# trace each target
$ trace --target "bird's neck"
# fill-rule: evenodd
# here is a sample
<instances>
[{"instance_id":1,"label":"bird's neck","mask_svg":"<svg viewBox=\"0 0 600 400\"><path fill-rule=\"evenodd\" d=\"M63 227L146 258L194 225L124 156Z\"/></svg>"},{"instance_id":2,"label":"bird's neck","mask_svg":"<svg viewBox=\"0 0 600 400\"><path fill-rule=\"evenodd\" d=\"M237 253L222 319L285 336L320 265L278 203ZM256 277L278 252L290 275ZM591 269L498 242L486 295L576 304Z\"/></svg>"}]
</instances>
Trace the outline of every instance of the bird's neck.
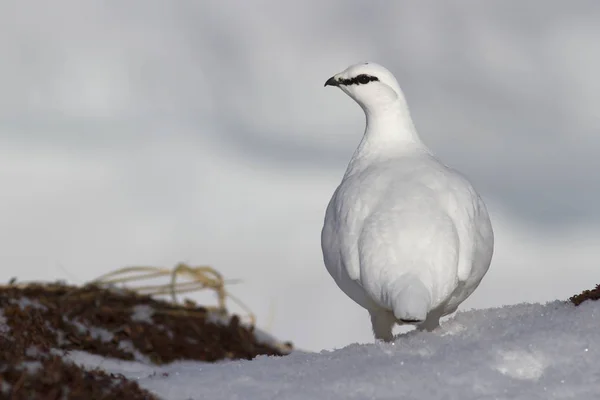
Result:
<instances>
[{"instance_id":1,"label":"bird's neck","mask_svg":"<svg viewBox=\"0 0 600 400\"><path fill-rule=\"evenodd\" d=\"M366 123L365 132L361 141L354 155L353 159L367 159L375 157L379 158L406 152L427 150L424 144L421 140L416 130L407 106L400 98L384 107L379 106L373 109L363 106L366 117Z\"/></svg>"}]
</instances>

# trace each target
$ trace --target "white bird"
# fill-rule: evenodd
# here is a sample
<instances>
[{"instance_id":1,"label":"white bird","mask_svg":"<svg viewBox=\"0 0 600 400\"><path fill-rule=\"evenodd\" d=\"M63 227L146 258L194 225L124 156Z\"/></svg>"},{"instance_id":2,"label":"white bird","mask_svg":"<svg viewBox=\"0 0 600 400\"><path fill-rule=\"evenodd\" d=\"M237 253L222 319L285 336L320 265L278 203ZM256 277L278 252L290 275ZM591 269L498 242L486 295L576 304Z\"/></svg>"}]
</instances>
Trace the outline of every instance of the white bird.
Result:
<instances>
[{"instance_id":1,"label":"white bird","mask_svg":"<svg viewBox=\"0 0 600 400\"><path fill-rule=\"evenodd\" d=\"M489 216L484 202L464 176L440 162L421 140L413 124L405 98L393 74L380 65L373 63L359 63L351 66L327 80L325 86L337 86L360 105L366 116L366 127L363 137L327 207L321 237L321 244L325 266L342 291L369 312L375 339L393 341L392 331L395 324L414 324L418 329L431 331L437 328L441 317L452 313L477 288L490 266L494 244L494 236Z\"/></svg>"}]
</instances>

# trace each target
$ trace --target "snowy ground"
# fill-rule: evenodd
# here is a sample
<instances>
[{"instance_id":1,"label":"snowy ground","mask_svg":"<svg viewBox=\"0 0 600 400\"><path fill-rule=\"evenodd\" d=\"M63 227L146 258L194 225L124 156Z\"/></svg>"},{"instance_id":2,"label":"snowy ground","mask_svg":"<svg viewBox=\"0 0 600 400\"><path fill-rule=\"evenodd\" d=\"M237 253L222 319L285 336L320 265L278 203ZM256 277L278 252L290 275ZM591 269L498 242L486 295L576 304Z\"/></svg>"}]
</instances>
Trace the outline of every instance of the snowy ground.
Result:
<instances>
[{"instance_id":1,"label":"snowy ground","mask_svg":"<svg viewBox=\"0 0 600 400\"><path fill-rule=\"evenodd\" d=\"M139 363L109 360L83 353L72 353L70 358L88 367L99 367L135 379L145 388L166 399L303 399L526 399L596 398L600 392L600 329L600 304L588 301L579 306L557 301L545 304L522 304L500 308L462 312L446 322L438 333L409 332L397 338L395 344L354 344L337 350L314 353L297 352L281 358L260 357L252 361L240 361L209 364L190 362L175 363L159 368Z\"/></svg>"}]
</instances>

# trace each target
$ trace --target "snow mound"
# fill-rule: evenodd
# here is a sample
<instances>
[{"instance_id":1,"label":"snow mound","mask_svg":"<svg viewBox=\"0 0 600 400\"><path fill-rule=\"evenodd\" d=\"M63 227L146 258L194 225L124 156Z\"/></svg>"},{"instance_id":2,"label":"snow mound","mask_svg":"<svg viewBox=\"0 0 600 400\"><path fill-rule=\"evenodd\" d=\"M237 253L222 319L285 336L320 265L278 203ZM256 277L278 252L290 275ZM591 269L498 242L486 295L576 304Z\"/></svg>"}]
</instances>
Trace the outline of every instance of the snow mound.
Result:
<instances>
[{"instance_id":1,"label":"snow mound","mask_svg":"<svg viewBox=\"0 0 600 400\"><path fill-rule=\"evenodd\" d=\"M193 362L177 362L161 367L123 361L99 360L82 353L72 353L72 359L89 367L98 367L135 379L143 387L165 399L188 399L207 398L218 400L283 398L288 400L323 399L523 399L595 398L600 392L600 329L600 303L588 301L577 307L569 303L556 301L546 304L523 304L492 309L462 312L446 322L435 332L409 332L397 337L394 343L353 344L341 349L316 353L295 352L285 357L260 356L251 361L230 361L213 364Z\"/></svg>"}]
</instances>

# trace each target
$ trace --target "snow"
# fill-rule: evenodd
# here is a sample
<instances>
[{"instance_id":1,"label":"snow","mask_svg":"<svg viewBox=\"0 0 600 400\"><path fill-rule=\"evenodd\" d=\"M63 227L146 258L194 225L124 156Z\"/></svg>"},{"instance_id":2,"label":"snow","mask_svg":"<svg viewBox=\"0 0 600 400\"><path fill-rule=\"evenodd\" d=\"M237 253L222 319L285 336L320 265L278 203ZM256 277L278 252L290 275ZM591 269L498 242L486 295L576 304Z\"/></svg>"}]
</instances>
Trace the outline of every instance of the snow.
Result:
<instances>
[{"instance_id":1,"label":"snow","mask_svg":"<svg viewBox=\"0 0 600 400\"><path fill-rule=\"evenodd\" d=\"M30 307L37 309L44 310L46 310L46 306L42 304L38 301L36 300L32 300L26 297L22 297L18 299L11 299L8 301L12 304L18 304L21 310L25 310L25 308Z\"/></svg>"},{"instance_id":2,"label":"snow","mask_svg":"<svg viewBox=\"0 0 600 400\"><path fill-rule=\"evenodd\" d=\"M119 349L130 353L133 354L135 360L139 362L143 362L147 364L151 364L150 358L139 351L135 346L130 340L121 340L119 343Z\"/></svg>"},{"instance_id":3,"label":"snow","mask_svg":"<svg viewBox=\"0 0 600 400\"><path fill-rule=\"evenodd\" d=\"M11 387L11 385L6 382L2 381L0 383L0 393L5 394L3 395L8 395L10 391Z\"/></svg>"},{"instance_id":4,"label":"snow","mask_svg":"<svg viewBox=\"0 0 600 400\"><path fill-rule=\"evenodd\" d=\"M151 324L153 323L152 317L154 313L154 309L150 306L145 304L141 304L133 307L132 321L141 322L145 322Z\"/></svg>"},{"instance_id":5,"label":"snow","mask_svg":"<svg viewBox=\"0 0 600 400\"><path fill-rule=\"evenodd\" d=\"M7 323L7 320L2 309L0 309L0 334L5 334L9 332L10 332L10 328Z\"/></svg>"},{"instance_id":6,"label":"snow","mask_svg":"<svg viewBox=\"0 0 600 400\"><path fill-rule=\"evenodd\" d=\"M25 369L28 373L33 374L37 372L41 367L42 369L42 365L40 361L23 361L21 365L23 369Z\"/></svg>"},{"instance_id":7,"label":"snow","mask_svg":"<svg viewBox=\"0 0 600 400\"><path fill-rule=\"evenodd\" d=\"M63 315L63 321L72 324L77 328L80 333L87 333L94 339L98 339L104 342L110 342L114 337L113 333L103 328L94 326L89 327L75 319L70 319Z\"/></svg>"},{"instance_id":8,"label":"snow","mask_svg":"<svg viewBox=\"0 0 600 400\"><path fill-rule=\"evenodd\" d=\"M478 399L557 399L593 397L600 392L600 366L596 361L600 355L600 332L597 328L600 318L599 303L587 302L576 308L568 303L556 301L545 304L522 304L498 308L460 312L446 322L435 332L412 331L399 336L394 343L352 344L343 348L318 353L296 352L284 357L259 357L251 361L229 361L212 364L186 361L158 367L142 363L113 360L81 352L72 352L68 358L89 368L99 367L113 373L121 373L164 399L266 399L270 398L301 399L459 399L463 400Z\"/></svg>"}]
</instances>

